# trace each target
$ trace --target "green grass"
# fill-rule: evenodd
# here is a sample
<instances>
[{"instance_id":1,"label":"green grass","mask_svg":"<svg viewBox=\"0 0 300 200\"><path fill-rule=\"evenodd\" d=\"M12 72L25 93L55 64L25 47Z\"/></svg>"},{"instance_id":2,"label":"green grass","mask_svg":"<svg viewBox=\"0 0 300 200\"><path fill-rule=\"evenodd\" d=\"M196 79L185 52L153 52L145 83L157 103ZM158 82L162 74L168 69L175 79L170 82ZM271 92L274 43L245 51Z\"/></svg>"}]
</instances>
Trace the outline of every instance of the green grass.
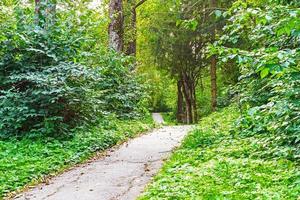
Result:
<instances>
[{"instance_id":1,"label":"green grass","mask_svg":"<svg viewBox=\"0 0 300 200\"><path fill-rule=\"evenodd\" d=\"M154 124L151 118L138 121L122 121L114 119L107 121L102 124L87 131L77 132L74 137L68 139L64 138L59 139L51 138L34 138L36 139L24 138L21 140L12 139L3 141L0 140L0 199L4 197L4 195L10 192L22 189L26 184L33 184L41 181L44 176L53 175L66 169L75 164L80 163L94 155L95 152L104 150L120 142L152 128Z\"/></svg>"},{"instance_id":2,"label":"green grass","mask_svg":"<svg viewBox=\"0 0 300 200\"><path fill-rule=\"evenodd\" d=\"M269 200L269 199L280 200L284 199L291 200L299 199L300 195L300 169L298 164L283 158L277 157L266 157L263 151L265 144L265 138L260 136L244 137L231 131L233 123L239 115L235 108L230 107L206 117L201 121L196 130L186 137L182 145L171 157L166 163L160 173L155 177L153 182L149 185L144 193L139 199L142 200L202 200L200 199L215 200L231 199L238 200L250 200L254 199Z\"/></svg>"}]
</instances>

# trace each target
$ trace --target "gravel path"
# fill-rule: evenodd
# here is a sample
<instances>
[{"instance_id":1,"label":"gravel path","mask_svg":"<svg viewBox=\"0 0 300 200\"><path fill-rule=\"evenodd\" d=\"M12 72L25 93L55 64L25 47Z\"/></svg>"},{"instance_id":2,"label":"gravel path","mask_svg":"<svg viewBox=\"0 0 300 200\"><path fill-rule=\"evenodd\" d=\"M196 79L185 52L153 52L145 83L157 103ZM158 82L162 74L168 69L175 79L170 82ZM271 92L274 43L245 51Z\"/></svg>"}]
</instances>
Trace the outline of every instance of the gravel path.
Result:
<instances>
[{"instance_id":1,"label":"gravel path","mask_svg":"<svg viewBox=\"0 0 300 200\"><path fill-rule=\"evenodd\" d=\"M152 113L152 116L155 122L159 124L163 124L164 122L162 115L159 113Z\"/></svg>"},{"instance_id":2,"label":"gravel path","mask_svg":"<svg viewBox=\"0 0 300 200\"><path fill-rule=\"evenodd\" d=\"M110 150L105 157L99 159L92 162L73 169L65 173L50 180L50 184L38 186L29 191L19 195L16 199L20 200L24 200L28 199L33 200L133 200L137 198L153 175L157 173L163 162L168 156L172 150L176 147L191 128L191 126L175 126L173 127L165 127L155 130L150 133L134 139L122 145L116 149Z\"/></svg>"}]
</instances>

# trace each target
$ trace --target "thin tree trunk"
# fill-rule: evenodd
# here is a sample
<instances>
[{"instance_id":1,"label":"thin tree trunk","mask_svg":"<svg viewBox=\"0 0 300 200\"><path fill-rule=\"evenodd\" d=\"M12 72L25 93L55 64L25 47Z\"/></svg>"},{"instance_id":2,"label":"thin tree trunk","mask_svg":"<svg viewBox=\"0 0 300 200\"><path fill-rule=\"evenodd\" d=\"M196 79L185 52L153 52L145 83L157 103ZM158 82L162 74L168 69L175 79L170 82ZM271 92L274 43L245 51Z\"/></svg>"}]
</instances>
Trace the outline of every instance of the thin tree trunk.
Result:
<instances>
[{"instance_id":1,"label":"thin tree trunk","mask_svg":"<svg viewBox=\"0 0 300 200\"><path fill-rule=\"evenodd\" d=\"M122 52L123 50L123 37L124 27L123 8L123 4L122 0L110 0L109 9L109 16L111 21L109 25L109 47L113 49L118 52Z\"/></svg>"},{"instance_id":2,"label":"thin tree trunk","mask_svg":"<svg viewBox=\"0 0 300 200\"><path fill-rule=\"evenodd\" d=\"M216 56L213 56L211 59L211 67L210 71L211 81L211 108L213 112L216 111L217 103L217 77L216 73L217 65L217 60Z\"/></svg>"},{"instance_id":3,"label":"thin tree trunk","mask_svg":"<svg viewBox=\"0 0 300 200\"><path fill-rule=\"evenodd\" d=\"M200 89L202 96L204 93L204 88L205 90L204 86L203 79L202 73L203 74L201 69L201 72L199 76L200 85Z\"/></svg>"},{"instance_id":4,"label":"thin tree trunk","mask_svg":"<svg viewBox=\"0 0 300 200\"><path fill-rule=\"evenodd\" d=\"M183 102L184 104L183 100L182 87L182 80L179 80L177 83L177 111L176 118L177 116L177 121L183 123L184 121L184 107Z\"/></svg>"},{"instance_id":5,"label":"thin tree trunk","mask_svg":"<svg viewBox=\"0 0 300 200\"><path fill-rule=\"evenodd\" d=\"M137 18L136 7L134 6L131 11L131 15L130 30L132 34L129 42L128 45L126 52L127 55L136 56L136 51L137 35L137 26L136 28Z\"/></svg>"},{"instance_id":6,"label":"thin tree trunk","mask_svg":"<svg viewBox=\"0 0 300 200\"><path fill-rule=\"evenodd\" d=\"M130 14L131 12L130 27L130 33L131 35L129 37L130 39L128 43L127 44L126 55L130 55L131 56L136 57L137 45L137 8L144 4L147 0L140 0L140 1L136 3L136 0L132 0L134 1L131 1L131 9ZM133 71L136 67L137 65L136 60L135 58L133 69L132 69Z\"/></svg>"},{"instance_id":7,"label":"thin tree trunk","mask_svg":"<svg viewBox=\"0 0 300 200\"><path fill-rule=\"evenodd\" d=\"M35 14L39 14L40 2L40 0L35 0Z\"/></svg>"},{"instance_id":8,"label":"thin tree trunk","mask_svg":"<svg viewBox=\"0 0 300 200\"><path fill-rule=\"evenodd\" d=\"M186 123L188 124L192 124L193 123L192 120L192 116L191 105L189 101L186 101Z\"/></svg>"},{"instance_id":9,"label":"thin tree trunk","mask_svg":"<svg viewBox=\"0 0 300 200\"><path fill-rule=\"evenodd\" d=\"M189 124L193 123L193 119L192 106L192 96L190 90L188 77L184 74L183 75L183 91L185 99L186 107L186 123Z\"/></svg>"},{"instance_id":10,"label":"thin tree trunk","mask_svg":"<svg viewBox=\"0 0 300 200\"><path fill-rule=\"evenodd\" d=\"M217 58L215 55L211 57L211 65L210 69L211 83L211 108L213 112L216 111L217 103ZM214 25L212 35L212 41L216 40L215 39L216 31L216 25ZM216 8L217 6L217 0L211 0L211 6L212 8Z\"/></svg>"},{"instance_id":11,"label":"thin tree trunk","mask_svg":"<svg viewBox=\"0 0 300 200\"><path fill-rule=\"evenodd\" d=\"M194 84L192 88L192 92L193 98L191 99L193 99L192 103L193 109L193 114L194 118L193 121L196 122L198 121L197 105L197 104L196 89Z\"/></svg>"}]
</instances>

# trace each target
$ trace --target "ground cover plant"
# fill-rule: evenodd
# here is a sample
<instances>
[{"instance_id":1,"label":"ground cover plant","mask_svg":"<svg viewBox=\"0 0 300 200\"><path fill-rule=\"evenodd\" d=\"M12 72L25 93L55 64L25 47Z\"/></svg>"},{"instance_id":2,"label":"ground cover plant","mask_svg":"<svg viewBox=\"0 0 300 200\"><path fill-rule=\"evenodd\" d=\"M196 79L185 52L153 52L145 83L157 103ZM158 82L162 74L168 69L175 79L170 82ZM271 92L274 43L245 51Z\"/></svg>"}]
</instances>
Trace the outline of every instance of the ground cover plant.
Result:
<instances>
[{"instance_id":1,"label":"ground cover plant","mask_svg":"<svg viewBox=\"0 0 300 200\"><path fill-rule=\"evenodd\" d=\"M71 166L84 161L93 156L95 152L104 150L120 142L133 137L154 127L154 124L150 116L149 116L144 119L138 120L119 120L113 117L104 121L100 124L91 128L76 131L75 136L58 138L48 137L25 137L20 140L16 138L11 138L8 140L0 141L0 199L6 194L10 192L22 189L27 184L31 184L39 182L46 176L53 175L64 170Z\"/></svg>"},{"instance_id":2,"label":"ground cover plant","mask_svg":"<svg viewBox=\"0 0 300 200\"><path fill-rule=\"evenodd\" d=\"M203 118L197 127L184 141L181 147L175 151L169 161L167 161L160 173L155 177L153 182L148 187L145 192L139 199L142 200L167 199L171 200L178 199L258 199L297 199L300 194L300 187L299 183L300 171L299 164L284 157L272 157L266 156L265 152L273 150L264 144L267 136L263 135L258 135L246 136L235 131L235 122L239 114L238 109L234 107L230 107L204 118Z\"/></svg>"}]
</instances>

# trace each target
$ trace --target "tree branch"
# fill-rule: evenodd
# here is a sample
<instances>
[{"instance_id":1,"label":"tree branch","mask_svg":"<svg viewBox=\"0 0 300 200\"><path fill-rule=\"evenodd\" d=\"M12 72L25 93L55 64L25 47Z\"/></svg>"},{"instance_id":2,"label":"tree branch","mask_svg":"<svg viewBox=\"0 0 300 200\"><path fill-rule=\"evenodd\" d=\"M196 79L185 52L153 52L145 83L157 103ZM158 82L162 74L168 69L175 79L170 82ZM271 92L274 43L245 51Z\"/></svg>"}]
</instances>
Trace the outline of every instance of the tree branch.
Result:
<instances>
[{"instance_id":1,"label":"tree branch","mask_svg":"<svg viewBox=\"0 0 300 200\"><path fill-rule=\"evenodd\" d=\"M135 9L136 9L147 1L148 0L141 0L135 5Z\"/></svg>"}]
</instances>

